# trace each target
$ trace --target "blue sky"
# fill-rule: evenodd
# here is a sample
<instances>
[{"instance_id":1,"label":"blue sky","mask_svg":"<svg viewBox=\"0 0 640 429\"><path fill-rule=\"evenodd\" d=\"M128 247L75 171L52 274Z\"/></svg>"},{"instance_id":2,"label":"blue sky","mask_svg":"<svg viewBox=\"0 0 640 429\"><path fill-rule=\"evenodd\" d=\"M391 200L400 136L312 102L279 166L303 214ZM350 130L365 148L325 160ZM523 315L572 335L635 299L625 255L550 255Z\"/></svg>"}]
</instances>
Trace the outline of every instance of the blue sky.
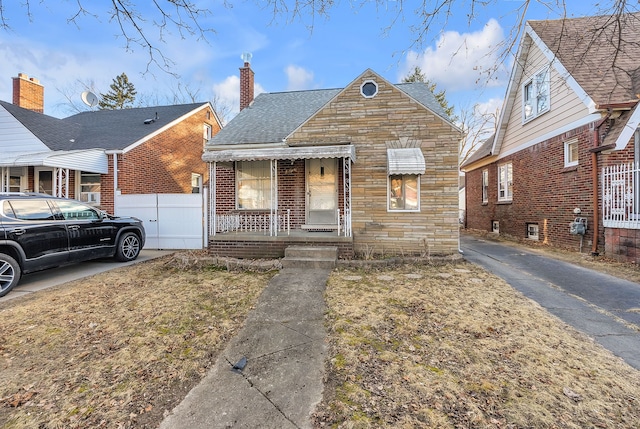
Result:
<instances>
[{"instance_id":1,"label":"blue sky","mask_svg":"<svg viewBox=\"0 0 640 429\"><path fill-rule=\"evenodd\" d=\"M146 36L174 63L170 69L179 79L151 65L146 73L149 55L136 44L127 50L116 23L110 22L105 11L111 1L83 0L83 6L97 17L89 15L80 16L74 24L67 21L77 12L77 2L65 0L30 1L31 20L22 1L3 2L4 15L12 29L0 31L0 100L11 101L12 78L21 72L38 79L45 88L45 114L63 118L70 114L67 96L79 106L83 84L91 84L96 93L106 93L115 77L124 71L135 86L141 99L152 100L152 104L167 104L179 87L197 91L199 102L216 98L230 109L229 120L238 109L239 70L242 52L250 52L258 92L274 92L305 89L344 87L369 67L393 83L400 82L417 64L439 90L446 90L448 100L460 111L478 104L491 111L500 106L504 95L511 63L503 63L500 71L488 84L481 71L492 67L497 61L491 50L509 34L517 16L514 11L523 5L523 0L493 0L490 7L478 7L470 24L468 16L470 0L456 0L456 7L446 21L441 20L420 46L412 45L416 35L411 28L419 23L410 2L404 2L404 14L393 24L399 2L392 1L353 6L348 2L336 2L328 18L305 15L291 22L254 2L227 0L234 7L224 7L222 1L203 1L214 13L200 21L203 27L216 29L203 41L188 35L182 39L173 27L159 40L157 29L150 25L153 7L148 0L135 1L147 19ZM588 0L566 0L568 16L583 16L597 13L596 3ZM526 19L546 19L559 17L556 13L534 1L527 12Z\"/></svg>"}]
</instances>

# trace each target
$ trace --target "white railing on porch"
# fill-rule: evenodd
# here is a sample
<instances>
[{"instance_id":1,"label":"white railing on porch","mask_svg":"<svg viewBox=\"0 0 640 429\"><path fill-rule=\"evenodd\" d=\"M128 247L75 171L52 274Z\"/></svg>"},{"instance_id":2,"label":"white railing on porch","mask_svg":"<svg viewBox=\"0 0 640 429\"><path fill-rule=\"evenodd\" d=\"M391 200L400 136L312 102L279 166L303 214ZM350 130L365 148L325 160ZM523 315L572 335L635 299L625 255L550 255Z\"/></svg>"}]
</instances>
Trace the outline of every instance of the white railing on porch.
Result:
<instances>
[{"instance_id":1,"label":"white railing on porch","mask_svg":"<svg viewBox=\"0 0 640 429\"><path fill-rule=\"evenodd\" d=\"M218 233L252 233L275 236L285 233L289 236L291 231L290 216L290 209L285 212L273 215L266 213L257 214L245 213L223 214L216 214L215 219L215 228L214 235ZM351 236L351 218L349 212L341 213L338 209L337 214L339 220L338 229L338 236Z\"/></svg>"},{"instance_id":2,"label":"white railing on porch","mask_svg":"<svg viewBox=\"0 0 640 429\"><path fill-rule=\"evenodd\" d=\"M640 229L640 200L638 193L640 190L640 164L636 163L629 163L602 168L603 212L603 223L605 227L632 229Z\"/></svg>"}]
</instances>

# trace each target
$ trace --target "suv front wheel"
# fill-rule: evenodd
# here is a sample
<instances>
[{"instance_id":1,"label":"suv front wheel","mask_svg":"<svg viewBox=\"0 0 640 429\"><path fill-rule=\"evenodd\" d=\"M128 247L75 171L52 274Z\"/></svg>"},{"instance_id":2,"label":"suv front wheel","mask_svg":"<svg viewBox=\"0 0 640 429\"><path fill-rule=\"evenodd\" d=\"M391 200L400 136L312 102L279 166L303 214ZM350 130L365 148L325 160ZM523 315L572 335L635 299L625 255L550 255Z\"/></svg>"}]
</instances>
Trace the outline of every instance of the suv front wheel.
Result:
<instances>
[{"instance_id":1,"label":"suv front wheel","mask_svg":"<svg viewBox=\"0 0 640 429\"><path fill-rule=\"evenodd\" d=\"M21 270L19 265L15 259L8 255L0 253L0 297L4 296L11 291L14 286L18 283L21 275Z\"/></svg>"},{"instance_id":2,"label":"suv front wheel","mask_svg":"<svg viewBox=\"0 0 640 429\"><path fill-rule=\"evenodd\" d=\"M135 233L131 232L127 232L122 235L118 243L115 259L119 261L124 262L135 260L138 256L140 252L141 248L141 242L139 237Z\"/></svg>"}]
</instances>

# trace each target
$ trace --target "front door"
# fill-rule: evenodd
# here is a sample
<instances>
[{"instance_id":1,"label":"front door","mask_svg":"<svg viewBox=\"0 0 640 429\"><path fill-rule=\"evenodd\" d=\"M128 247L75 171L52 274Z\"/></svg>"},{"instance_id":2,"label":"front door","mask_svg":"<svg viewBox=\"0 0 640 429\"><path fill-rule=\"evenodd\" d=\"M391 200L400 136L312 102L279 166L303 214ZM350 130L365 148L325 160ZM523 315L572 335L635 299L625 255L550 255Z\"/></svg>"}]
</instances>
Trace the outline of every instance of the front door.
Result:
<instances>
[{"instance_id":1,"label":"front door","mask_svg":"<svg viewBox=\"0 0 640 429\"><path fill-rule=\"evenodd\" d=\"M35 186L34 192L41 193L50 195L54 195L54 173L52 169L39 169L35 168L34 188Z\"/></svg>"},{"instance_id":2,"label":"front door","mask_svg":"<svg viewBox=\"0 0 640 429\"><path fill-rule=\"evenodd\" d=\"M337 220L336 211L338 207L337 176L337 166L336 159L309 159L307 163L307 224L312 225L337 225Z\"/></svg>"}]
</instances>

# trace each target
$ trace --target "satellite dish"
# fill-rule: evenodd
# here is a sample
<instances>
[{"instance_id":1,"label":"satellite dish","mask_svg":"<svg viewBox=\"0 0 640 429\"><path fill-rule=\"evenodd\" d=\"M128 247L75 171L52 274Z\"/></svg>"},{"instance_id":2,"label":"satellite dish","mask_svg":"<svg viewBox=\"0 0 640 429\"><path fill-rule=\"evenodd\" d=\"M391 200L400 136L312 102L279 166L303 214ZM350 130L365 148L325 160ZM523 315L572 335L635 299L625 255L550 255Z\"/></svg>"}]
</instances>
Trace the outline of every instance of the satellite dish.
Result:
<instances>
[{"instance_id":1,"label":"satellite dish","mask_svg":"<svg viewBox=\"0 0 640 429\"><path fill-rule=\"evenodd\" d=\"M98 103L99 101L97 96L93 93L89 91L85 91L81 94L81 98L84 103L90 107L95 107Z\"/></svg>"}]
</instances>

